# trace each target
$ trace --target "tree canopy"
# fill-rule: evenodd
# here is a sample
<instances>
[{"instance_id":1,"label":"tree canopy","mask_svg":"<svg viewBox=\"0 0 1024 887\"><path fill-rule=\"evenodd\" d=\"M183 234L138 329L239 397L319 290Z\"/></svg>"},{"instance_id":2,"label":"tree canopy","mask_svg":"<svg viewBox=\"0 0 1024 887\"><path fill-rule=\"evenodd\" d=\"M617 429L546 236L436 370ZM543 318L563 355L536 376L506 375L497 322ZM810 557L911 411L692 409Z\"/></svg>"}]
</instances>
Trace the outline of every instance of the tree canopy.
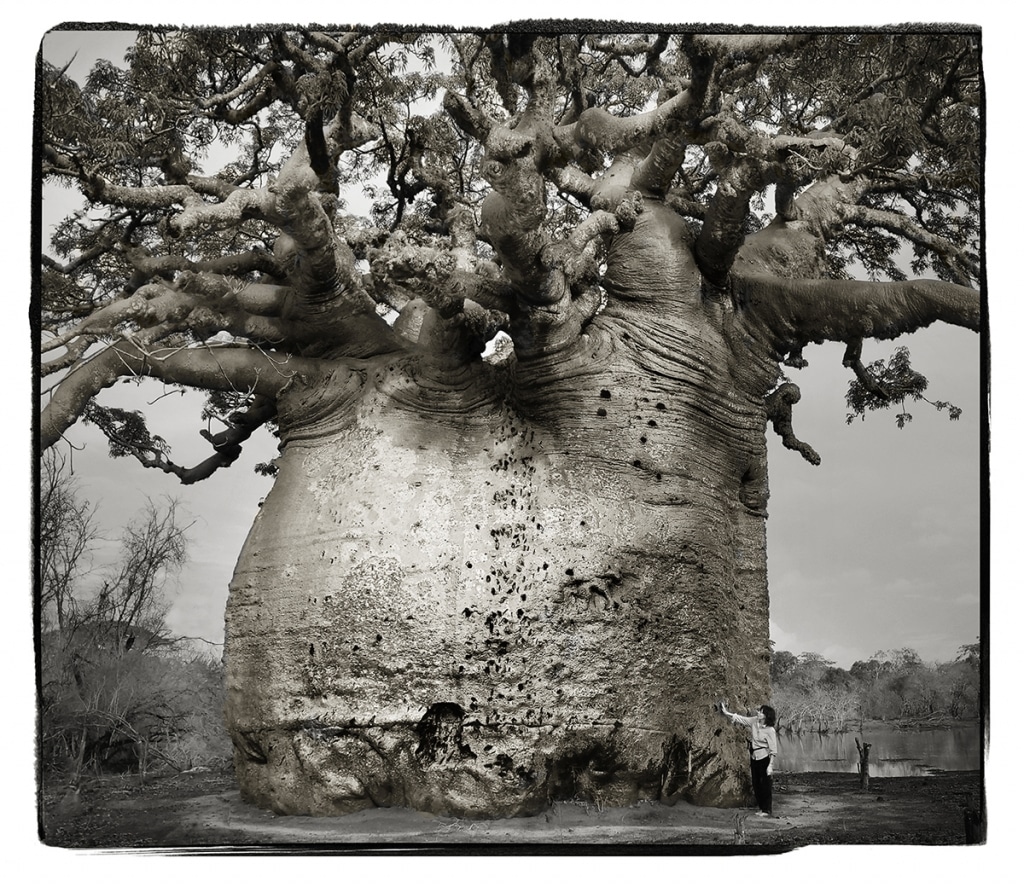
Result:
<instances>
[{"instance_id":1,"label":"tree canopy","mask_svg":"<svg viewBox=\"0 0 1024 887\"><path fill-rule=\"evenodd\" d=\"M741 329L777 364L803 365L802 347L825 339L847 343L851 415L922 396L921 379L899 355L887 366L860 361L863 338L891 338L937 320L980 329L980 58L978 33L897 32L740 34L587 32L582 24L543 34L524 24L510 31L430 33L377 30L142 30L122 66L100 60L82 85L43 61L39 81L39 152L43 180L82 191L86 205L61 223L41 259L38 306L41 323L42 446L52 445L79 416L103 429L116 456L128 454L191 483L232 462L252 430L275 418L275 396L296 375L320 373L342 361L413 350L455 367L481 362L488 342L504 332L518 356L553 353L576 341L609 300L624 297L620 279L608 272L609 245L655 202L673 211L703 279L704 299L731 304ZM215 452L191 469L173 463L165 441L137 414L100 405L94 397L120 378L145 375L214 392L207 409L226 423L221 433L204 432ZM813 462L818 456L794 434L790 411L800 394L779 371L766 392L768 413L783 441Z\"/></svg>"},{"instance_id":2,"label":"tree canopy","mask_svg":"<svg viewBox=\"0 0 1024 887\"><path fill-rule=\"evenodd\" d=\"M854 719L898 719L910 722L946 722L950 719L977 718L983 713L983 684L979 657L980 643L962 645L954 661L924 663L917 652L910 648L877 651L869 659L855 661L847 671L819 654L806 652L798 656L786 651L773 651L771 664L774 702L785 730L800 732L804 729L839 732L847 730Z\"/></svg>"}]
</instances>

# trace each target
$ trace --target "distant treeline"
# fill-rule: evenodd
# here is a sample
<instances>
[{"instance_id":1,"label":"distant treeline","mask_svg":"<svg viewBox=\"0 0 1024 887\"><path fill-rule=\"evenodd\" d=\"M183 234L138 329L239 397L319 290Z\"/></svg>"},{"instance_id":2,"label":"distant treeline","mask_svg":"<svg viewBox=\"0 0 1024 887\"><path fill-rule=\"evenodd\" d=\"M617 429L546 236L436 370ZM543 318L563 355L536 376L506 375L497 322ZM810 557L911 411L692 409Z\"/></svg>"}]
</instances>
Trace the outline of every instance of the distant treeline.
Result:
<instances>
[{"instance_id":1,"label":"distant treeline","mask_svg":"<svg viewBox=\"0 0 1024 887\"><path fill-rule=\"evenodd\" d=\"M980 662L980 642L962 646L953 661L931 664L923 662L917 652L909 648L877 652L870 659L857 661L847 671L817 653L806 652L796 655L787 651L773 651L771 662L772 703L777 713L779 730L796 733L806 732L831 733L845 731L852 722L875 719L908 724L924 724L978 718L981 689Z\"/></svg>"}]
</instances>

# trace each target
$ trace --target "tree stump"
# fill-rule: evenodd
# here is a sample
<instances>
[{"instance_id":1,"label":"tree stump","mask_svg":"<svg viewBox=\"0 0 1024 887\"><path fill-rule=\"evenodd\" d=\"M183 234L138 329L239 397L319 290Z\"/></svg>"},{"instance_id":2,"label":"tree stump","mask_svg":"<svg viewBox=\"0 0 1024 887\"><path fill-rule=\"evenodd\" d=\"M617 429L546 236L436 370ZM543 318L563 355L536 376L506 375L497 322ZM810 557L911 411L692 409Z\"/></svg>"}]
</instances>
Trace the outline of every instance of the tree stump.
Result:
<instances>
[{"instance_id":1,"label":"tree stump","mask_svg":"<svg viewBox=\"0 0 1024 887\"><path fill-rule=\"evenodd\" d=\"M859 739L855 737L855 741L858 751L858 771L860 775L860 786L862 790L868 790L869 786L869 751L872 744L868 743L862 744Z\"/></svg>"}]
</instances>

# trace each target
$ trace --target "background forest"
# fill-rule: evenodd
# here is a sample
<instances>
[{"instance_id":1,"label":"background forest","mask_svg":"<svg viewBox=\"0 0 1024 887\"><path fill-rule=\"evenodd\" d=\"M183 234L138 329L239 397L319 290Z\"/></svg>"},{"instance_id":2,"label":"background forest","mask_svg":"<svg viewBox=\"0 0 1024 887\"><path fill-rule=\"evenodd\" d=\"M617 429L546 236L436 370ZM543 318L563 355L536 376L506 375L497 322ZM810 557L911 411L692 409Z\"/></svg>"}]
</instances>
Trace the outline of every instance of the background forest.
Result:
<instances>
[{"instance_id":1,"label":"background forest","mask_svg":"<svg viewBox=\"0 0 1024 887\"><path fill-rule=\"evenodd\" d=\"M977 642L961 646L954 661L925 663L914 649L906 648L876 652L870 659L855 661L847 671L816 652L806 652L796 655L787 651L774 651L771 662L772 702L777 711L779 729L784 732L838 733L859 726L865 720L895 721L900 726L939 726L954 720L975 719L980 716L981 694L981 644Z\"/></svg>"},{"instance_id":2,"label":"background forest","mask_svg":"<svg viewBox=\"0 0 1024 887\"><path fill-rule=\"evenodd\" d=\"M222 721L224 672L219 648L200 639L173 636L166 623L171 583L188 558L187 530L175 501L152 502L123 529L120 538L120 557L115 563L96 563L94 557L103 532L94 519L94 507L82 497L64 459L50 451L41 461L38 565L40 581L39 662L39 761L45 773L76 786L85 772L134 771L144 780L150 770L179 771L230 764L230 744Z\"/></svg>"}]
</instances>

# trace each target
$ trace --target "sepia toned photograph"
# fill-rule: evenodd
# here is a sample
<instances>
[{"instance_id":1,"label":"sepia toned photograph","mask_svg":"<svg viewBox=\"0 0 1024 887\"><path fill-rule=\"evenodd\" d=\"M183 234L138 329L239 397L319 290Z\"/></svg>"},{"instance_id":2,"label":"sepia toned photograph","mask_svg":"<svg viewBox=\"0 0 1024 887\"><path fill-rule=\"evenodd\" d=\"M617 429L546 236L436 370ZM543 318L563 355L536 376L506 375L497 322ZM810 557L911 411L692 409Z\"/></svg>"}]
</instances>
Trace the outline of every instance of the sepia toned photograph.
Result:
<instances>
[{"instance_id":1,"label":"sepia toned photograph","mask_svg":"<svg viewBox=\"0 0 1024 887\"><path fill-rule=\"evenodd\" d=\"M41 34L35 86L33 258L35 623L39 842L73 850L479 853L768 854L814 845L977 845L988 839L984 770L988 716L988 312L984 247L982 28L968 24L763 28L561 19L477 27L353 25L60 25Z\"/></svg>"}]
</instances>

